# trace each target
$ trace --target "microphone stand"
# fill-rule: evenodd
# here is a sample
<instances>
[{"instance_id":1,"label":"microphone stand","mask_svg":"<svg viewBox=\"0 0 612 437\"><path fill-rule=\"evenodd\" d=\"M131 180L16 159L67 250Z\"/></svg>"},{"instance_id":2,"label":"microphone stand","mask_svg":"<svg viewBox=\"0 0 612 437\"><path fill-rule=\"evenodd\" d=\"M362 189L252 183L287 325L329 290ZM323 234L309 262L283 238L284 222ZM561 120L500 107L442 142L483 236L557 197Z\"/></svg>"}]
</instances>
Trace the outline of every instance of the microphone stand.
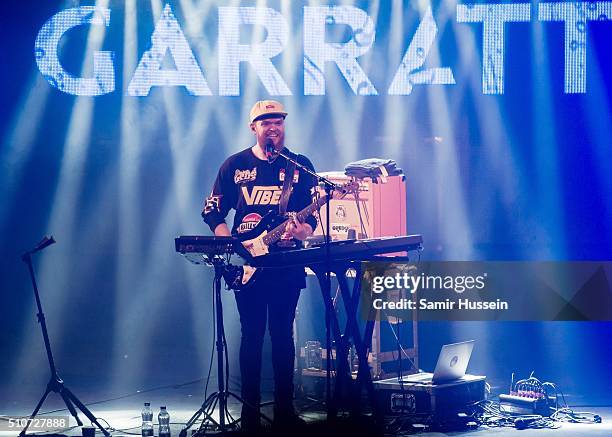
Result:
<instances>
[{"instance_id":1,"label":"microphone stand","mask_svg":"<svg viewBox=\"0 0 612 437\"><path fill-rule=\"evenodd\" d=\"M110 433L100 424L96 418L88 408L65 386L56 369L51 349L49 337L34 272L31 256L35 253L42 250L56 241L51 237L45 236L38 244L35 248L23 254L22 259L27 265L30 275L38 311L37 317L41 327L44 342L51 375L45 392L27 421L25 426L19 435L21 437L25 436L28 429L34 418L38 413L47 397L51 392L58 393L62 398L71 415L75 418L78 426L84 425L78 416L75 406L94 424L95 424L106 437L110 437Z\"/></svg>"},{"instance_id":2,"label":"microphone stand","mask_svg":"<svg viewBox=\"0 0 612 437\"><path fill-rule=\"evenodd\" d=\"M316 173L296 160L282 149L282 150L272 152L272 155L280 156L292 163L299 169L310 175L318 181L318 185L324 188L326 195L326 221L324 241L325 251L325 281L323 292L325 296L331 296L331 266L330 245L331 241L330 228L330 202L333 191L341 189L339 185L325 177ZM329 420L336 417L336 405L332 411L331 394L331 381L330 366L332 359L331 324L331 310L330 305L325 304L325 311L326 337L326 393L327 419ZM285 175L285 177L292 177L292 175Z\"/></svg>"},{"instance_id":3,"label":"microphone stand","mask_svg":"<svg viewBox=\"0 0 612 437\"><path fill-rule=\"evenodd\" d=\"M341 186L333 182L329 179L324 176L318 174L307 167L300 163L293 157L291 155L295 155L290 152L292 154L285 153L285 149L279 151L275 151L273 154L277 156L281 156L288 161L292 162L298 168L306 173L310 175L317 180L319 185L324 185L326 193L330 193L335 190L340 190ZM329 199L326 200L329 201Z\"/></svg>"}]
</instances>

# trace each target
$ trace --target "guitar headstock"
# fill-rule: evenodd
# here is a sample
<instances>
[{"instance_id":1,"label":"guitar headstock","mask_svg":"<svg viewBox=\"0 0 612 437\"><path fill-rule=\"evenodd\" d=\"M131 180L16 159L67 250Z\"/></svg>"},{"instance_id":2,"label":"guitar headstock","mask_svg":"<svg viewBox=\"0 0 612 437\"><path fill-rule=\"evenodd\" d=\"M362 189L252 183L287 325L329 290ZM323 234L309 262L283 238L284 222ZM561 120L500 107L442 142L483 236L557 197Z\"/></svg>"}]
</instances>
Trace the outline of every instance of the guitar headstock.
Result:
<instances>
[{"instance_id":1,"label":"guitar headstock","mask_svg":"<svg viewBox=\"0 0 612 437\"><path fill-rule=\"evenodd\" d=\"M341 186L334 192L338 194L332 197L344 198L347 194L354 194L358 192L359 188L359 183L357 180L353 179L352 180L341 185Z\"/></svg>"},{"instance_id":2,"label":"guitar headstock","mask_svg":"<svg viewBox=\"0 0 612 437\"><path fill-rule=\"evenodd\" d=\"M334 190L332 194L332 199L342 199L347 195L352 193L354 194L359 191L359 182L354 179L341 185L336 185ZM327 195L318 195L317 200L313 203L314 207L319 207L323 205L327 200Z\"/></svg>"}]
</instances>

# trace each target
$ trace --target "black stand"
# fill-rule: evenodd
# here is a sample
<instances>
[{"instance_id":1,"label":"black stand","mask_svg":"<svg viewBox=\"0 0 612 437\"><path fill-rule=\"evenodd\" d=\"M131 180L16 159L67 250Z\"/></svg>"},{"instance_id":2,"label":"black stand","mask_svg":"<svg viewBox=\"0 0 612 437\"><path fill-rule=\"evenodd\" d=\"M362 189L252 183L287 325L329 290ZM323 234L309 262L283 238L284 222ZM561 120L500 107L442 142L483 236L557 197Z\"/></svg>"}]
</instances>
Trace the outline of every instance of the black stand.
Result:
<instances>
[{"instance_id":1,"label":"black stand","mask_svg":"<svg viewBox=\"0 0 612 437\"><path fill-rule=\"evenodd\" d=\"M366 389L372 406L375 419L379 421L381 417L374 398L374 390L367 358L371 340L373 326L372 322L367 322L365 336L361 337L356 319L356 314L359 300L360 282L360 262L354 263L332 263L330 252L331 235L330 230L330 202L333 191L341 188L330 180L314 172L302 165L293 157L281 150L275 153L295 164L297 168L304 171L317 179L318 183L324 187L326 195L325 261L323 270L313 268L319 280L322 291L325 307L326 343L326 393L327 421L336 420L341 397L345 388L352 389L352 397L350 405L351 413L356 416L360 411L359 402L362 386ZM342 335L331 299L331 271L335 273L342 293L347 315L347 325ZM360 364L357 379L353 385L350 368L347 363L350 347L351 337L355 346ZM336 345L336 377L333 398L331 392L331 374L330 367L332 360L332 330ZM357 272L352 295L346 280L346 273L349 268L354 268Z\"/></svg>"},{"instance_id":2,"label":"black stand","mask_svg":"<svg viewBox=\"0 0 612 437\"><path fill-rule=\"evenodd\" d=\"M339 186L323 176L320 175L300 163L293 157L285 153L283 149L275 153L296 165L296 167L315 178L319 184L323 186L326 194L326 218L325 241L325 262L324 279L321 283L324 299L328 296L331 296L331 260L329 248L331 240L330 229L330 202L333 191L340 188ZM331 308L326 303L325 308L326 344L326 394L327 420L335 419L337 415L337 408L336 403L331 403L331 379L330 364L332 361L332 343L331 336L333 307Z\"/></svg>"},{"instance_id":3,"label":"black stand","mask_svg":"<svg viewBox=\"0 0 612 437\"><path fill-rule=\"evenodd\" d=\"M51 374L46 390L30 417L24 428L19 435L24 437L30 424L39 411L47 397L51 392L58 393L62 398L71 415L75 418L78 426L84 425L78 416L75 406L94 424L100 429L105 436L110 437L110 433L102 427L96 418L86 406L65 386L56 369L53 358L44 314L42 308L31 259L31 255L54 243L53 237L45 237L34 249L26 253L22 256L22 260L27 264L29 271L34 291L38 312L37 317L41 327Z\"/></svg>"},{"instance_id":4,"label":"black stand","mask_svg":"<svg viewBox=\"0 0 612 437\"><path fill-rule=\"evenodd\" d=\"M225 260L220 257L214 256L208 258L208 263L214 266L215 271L214 284L214 291L216 327L217 376L218 378L218 391L208 396L198 411L190 418L185 427L180 433L180 437L186 437L188 431L198 420L202 416L204 416L203 421L197 431L191 436L204 436L209 428L224 435L228 431L236 429L238 421L232 417L227 407L229 397L233 397L241 403L254 410L258 409L254 406L249 404L236 394L232 393L226 385L224 370L225 344L225 339L222 302L221 299L221 280L223 272L225 268ZM219 408L219 419L215 420L212 415L218 404ZM268 417L259 412L259 415L270 423L271 421Z\"/></svg>"},{"instance_id":5,"label":"black stand","mask_svg":"<svg viewBox=\"0 0 612 437\"><path fill-rule=\"evenodd\" d=\"M334 186L329 183L325 183L326 201L326 220L325 243L325 260L324 285L322 285L323 293L324 298L328 298L330 303L325 305L326 346L326 394L327 416L328 421L337 417L337 402L331 402L331 377L330 366L332 362L332 347L331 332L332 326L331 322L334 309L331 303L331 259L329 250L331 241L330 228L330 202L332 193Z\"/></svg>"}]
</instances>

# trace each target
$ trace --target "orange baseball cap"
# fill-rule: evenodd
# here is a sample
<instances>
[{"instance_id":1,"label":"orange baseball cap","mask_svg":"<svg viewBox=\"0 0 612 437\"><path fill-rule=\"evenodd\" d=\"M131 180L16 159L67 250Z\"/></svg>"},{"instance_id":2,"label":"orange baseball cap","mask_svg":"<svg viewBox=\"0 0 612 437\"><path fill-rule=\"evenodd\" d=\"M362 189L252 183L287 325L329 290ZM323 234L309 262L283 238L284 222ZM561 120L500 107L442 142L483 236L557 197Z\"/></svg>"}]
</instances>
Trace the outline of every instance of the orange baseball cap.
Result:
<instances>
[{"instance_id":1,"label":"orange baseball cap","mask_svg":"<svg viewBox=\"0 0 612 437\"><path fill-rule=\"evenodd\" d=\"M249 118L250 124L264 116L269 115L279 115L284 118L288 114L285 110L284 107L280 102L272 100L263 100L255 103L251 109Z\"/></svg>"}]
</instances>

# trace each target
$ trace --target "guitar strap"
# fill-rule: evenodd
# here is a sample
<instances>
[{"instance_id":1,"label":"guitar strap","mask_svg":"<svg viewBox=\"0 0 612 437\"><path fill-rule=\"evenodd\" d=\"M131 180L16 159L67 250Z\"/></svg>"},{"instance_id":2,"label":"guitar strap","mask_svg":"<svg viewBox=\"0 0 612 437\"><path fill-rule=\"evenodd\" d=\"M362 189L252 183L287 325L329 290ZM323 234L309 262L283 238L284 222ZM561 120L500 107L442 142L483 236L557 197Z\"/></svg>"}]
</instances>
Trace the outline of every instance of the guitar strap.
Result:
<instances>
[{"instance_id":1,"label":"guitar strap","mask_svg":"<svg viewBox=\"0 0 612 437\"><path fill-rule=\"evenodd\" d=\"M291 190L293 183L294 172L296 167L294 163L288 160L285 170L285 174L282 191L279 204L279 215L283 217L286 212L289 199L291 194Z\"/></svg>"}]
</instances>

